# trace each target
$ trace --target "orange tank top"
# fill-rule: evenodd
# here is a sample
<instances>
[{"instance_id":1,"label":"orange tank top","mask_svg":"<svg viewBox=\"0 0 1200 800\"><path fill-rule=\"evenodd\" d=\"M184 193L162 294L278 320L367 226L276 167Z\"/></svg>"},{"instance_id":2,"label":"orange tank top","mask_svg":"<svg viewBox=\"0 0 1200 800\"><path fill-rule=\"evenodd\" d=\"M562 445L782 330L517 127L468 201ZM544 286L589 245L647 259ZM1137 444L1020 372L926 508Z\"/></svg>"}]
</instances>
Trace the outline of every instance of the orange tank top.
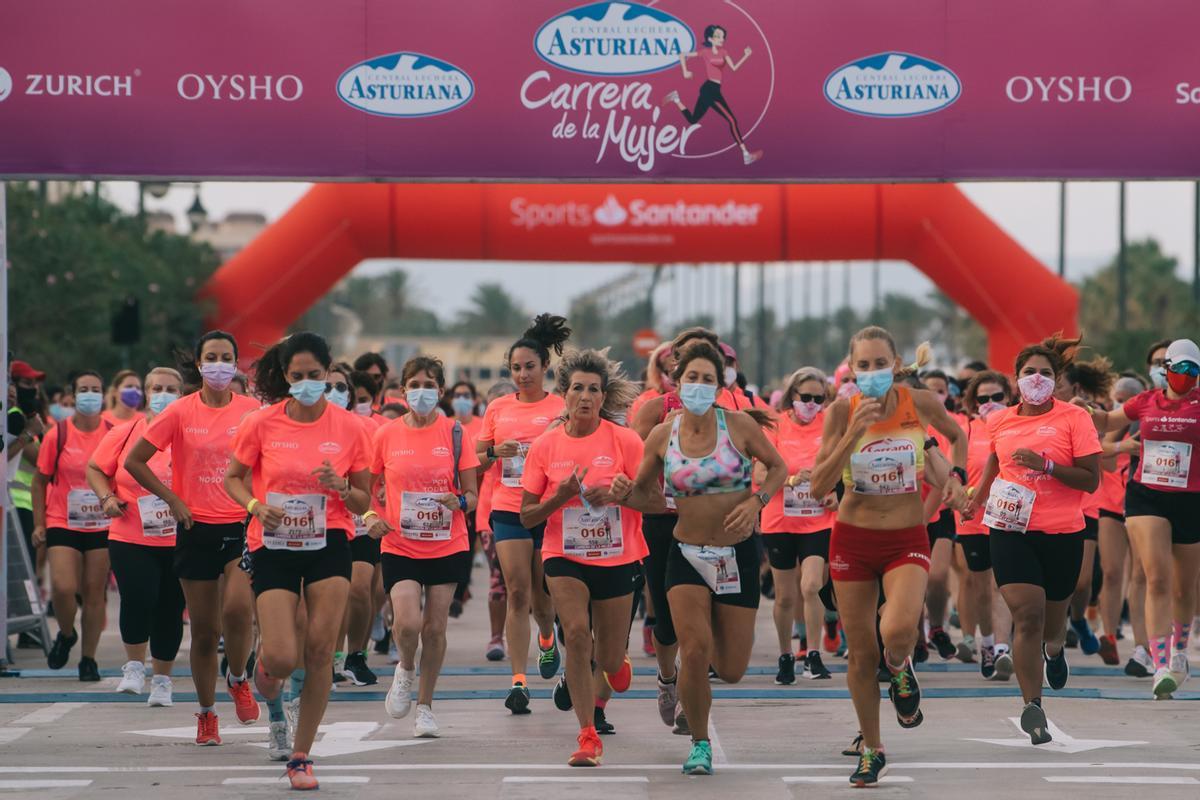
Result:
<instances>
[{"instance_id":1,"label":"orange tank top","mask_svg":"<svg viewBox=\"0 0 1200 800\"><path fill-rule=\"evenodd\" d=\"M843 474L843 482L847 488L861 494L882 495L915 493L919 491L923 475L925 431L917 412L910 389L906 386L896 386L897 404L891 415L871 425L856 444ZM849 416L853 416L861 400L861 394L850 398Z\"/></svg>"}]
</instances>

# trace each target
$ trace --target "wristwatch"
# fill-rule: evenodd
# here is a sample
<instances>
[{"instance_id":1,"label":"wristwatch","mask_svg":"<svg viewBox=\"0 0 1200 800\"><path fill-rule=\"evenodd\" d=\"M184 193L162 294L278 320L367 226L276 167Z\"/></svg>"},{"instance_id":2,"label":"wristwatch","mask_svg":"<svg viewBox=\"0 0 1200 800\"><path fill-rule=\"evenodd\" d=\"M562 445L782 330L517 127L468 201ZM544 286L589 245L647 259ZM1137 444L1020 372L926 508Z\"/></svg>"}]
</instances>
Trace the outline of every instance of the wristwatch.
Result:
<instances>
[{"instance_id":1,"label":"wristwatch","mask_svg":"<svg viewBox=\"0 0 1200 800\"><path fill-rule=\"evenodd\" d=\"M488 446L485 453L487 458L491 460L495 460L496 458L494 446Z\"/></svg>"},{"instance_id":2,"label":"wristwatch","mask_svg":"<svg viewBox=\"0 0 1200 800\"><path fill-rule=\"evenodd\" d=\"M961 467L955 466L951 468L951 474L952 474L959 478L960 482L965 487L968 482L967 472Z\"/></svg>"},{"instance_id":3,"label":"wristwatch","mask_svg":"<svg viewBox=\"0 0 1200 800\"><path fill-rule=\"evenodd\" d=\"M759 500L763 507L766 507L769 503L771 498L770 494L764 491L754 492L754 496Z\"/></svg>"}]
</instances>

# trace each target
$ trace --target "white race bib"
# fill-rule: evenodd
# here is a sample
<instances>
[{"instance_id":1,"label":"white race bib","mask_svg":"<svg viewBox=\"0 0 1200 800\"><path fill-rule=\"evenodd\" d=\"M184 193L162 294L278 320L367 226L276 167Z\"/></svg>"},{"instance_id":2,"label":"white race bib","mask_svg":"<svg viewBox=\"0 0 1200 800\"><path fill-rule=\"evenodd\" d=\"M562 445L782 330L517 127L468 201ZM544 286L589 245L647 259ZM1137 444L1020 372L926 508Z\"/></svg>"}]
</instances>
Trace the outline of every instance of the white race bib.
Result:
<instances>
[{"instance_id":1,"label":"white race bib","mask_svg":"<svg viewBox=\"0 0 1200 800\"><path fill-rule=\"evenodd\" d=\"M354 532L355 538L368 536L369 528L361 516L356 514L352 514L352 520L354 524Z\"/></svg>"},{"instance_id":2,"label":"white race bib","mask_svg":"<svg viewBox=\"0 0 1200 800\"><path fill-rule=\"evenodd\" d=\"M282 509L284 513L280 526L274 531L263 530L264 547L273 550L312 550L323 549L326 545L326 514L327 496L319 493L294 495L272 492L267 494L267 504Z\"/></svg>"},{"instance_id":3,"label":"white race bib","mask_svg":"<svg viewBox=\"0 0 1200 800\"><path fill-rule=\"evenodd\" d=\"M414 492L402 492L400 521L401 533L405 538L424 541L445 541L451 539L452 512L436 501L434 494Z\"/></svg>"},{"instance_id":4,"label":"white race bib","mask_svg":"<svg viewBox=\"0 0 1200 800\"><path fill-rule=\"evenodd\" d=\"M825 513L824 505L812 497L810 481L798 482L794 487L785 485L783 491L783 509L785 517L817 517Z\"/></svg>"},{"instance_id":5,"label":"white race bib","mask_svg":"<svg viewBox=\"0 0 1200 800\"><path fill-rule=\"evenodd\" d=\"M168 537L176 534L176 522L167 503L156 495L151 494L138 497L138 508L144 536L149 537Z\"/></svg>"},{"instance_id":6,"label":"white race bib","mask_svg":"<svg viewBox=\"0 0 1200 800\"><path fill-rule=\"evenodd\" d=\"M676 512L677 508L674 491L668 484L664 483L664 487L663 491L666 511Z\"/></svg>"},{"instance_id":7,"label":"white race bib","mask_svg":"<svg viewBox=\"0 0 1200 800\"><path fill-rule=\"evenodd\" d=\"M593 507L590 511L582 506L568 506L563 508L563 554L585 559L596 559L619 555L623 552L623 532L620 508L616 506Z\"/></svg>"},{"instance_id":8,"label":"white race bib","mask_svg":"<svg viewBox=\"0 0 1200 800\"><path fill-rule=\"evenodd\" d=\"M510 458L503 458L501 465L501 484L507 487L520 488L525 466L525 460L530 445L522 443L519 447L518 455Z\"/></svg>"},{"instance_id":9,"label":"white race bib","mask_svg":"<svg viewBox=\"0 0 1200 800\"><path fill-rule=\"evenodd\" d=\"M99 499L95 493L89 489L73 489L68 492L67 499L67 528L74 530L95 530L107 528L111 521L104 513Z\"/></svg>"},{"instance_id":10,"label":"white race bib","mask_svg":"<svg viewBox=\"0 0 1200 800\"><path fill-rule=\"evenodd\" d=\"M1187 488L1193 444L1170 441L1143 441L1141 468L1142 475L1141 482L1151 486L1165 486L1175 488Z\"/></svg>"},{"instance_id":11,"label":"white race bib","mask_svg":"<svg viewBox=\"0 0 1200 800\"><path fill-rule=\"evenodd\" d=\"M983 522L985 526L999 530L1022 533L1027 531L1036 496L1035 492L1027 487L997 478L993 482L986 507Z\"/></svg>"},{"instance_id":12,"label":"white race bib","mask_svg":"<svg viewBox=\"0 0 1200 800\"><path fill-rule=\"evenodd\" d=\"M851 474L854 485L854 491L860 494L877 495L889 495L913 493L918 492L915 451L895 451L867 452L856 453L851 456Z\"/></svg>"},{"instance_id":13,"label":"white race bib","mask_svg":"<svg viewBox=\"0 0 1200 800\"><path fill-rule=\"evenodd\" d=\"M738 594L741 590L740 576L734 547L720 547L696 546L683 543L677 544L685 558L692 566L716 595Z\"/></svg>"}]
</instances>

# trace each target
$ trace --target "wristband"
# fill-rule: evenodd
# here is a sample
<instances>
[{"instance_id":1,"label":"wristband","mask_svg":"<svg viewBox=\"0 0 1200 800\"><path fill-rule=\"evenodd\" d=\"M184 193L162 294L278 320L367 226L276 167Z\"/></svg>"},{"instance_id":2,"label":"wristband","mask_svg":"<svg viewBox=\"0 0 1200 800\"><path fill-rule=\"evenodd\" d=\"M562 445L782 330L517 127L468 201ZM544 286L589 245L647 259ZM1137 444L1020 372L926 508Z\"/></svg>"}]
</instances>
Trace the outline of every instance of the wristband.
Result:
<instances>
[{"instance_id":1,"label":"wristband","mask_svg":"<svg viewBox=\"0 0 1200 800\"><path fill-rule=\"evenodd\" d=\"M1045 459L1046 463L1043 472L1047 475L1052 475L1054 470L1055 464L1051 459L1047 458Z\"/></svg>"},{"instance_id":2,"label":"wristband","mask_svg":"<svg viewBox=\"0 0 1200 800\"><path fill-rule=\"evenodd\" d=\"M257 498L252 498L246 505L246 510L248 514L253 514L254 510L260 503Z\"/></svg>"},{"instance_id":3,"label":"wristband","mask_svg":"<svg viewBox=\"0 0 1200 800\"><path fill-rule=\"evenodd\" d=\"M488 459L495 460L496 458L494 446L490 446L486 448L485 454Z\"/></svg>"},{"instance_id":4,"label":"wristband","mask_svg":"<svg viewBox=\"0 0 1200 800\"><path fill-rule=\"evenodd\" d=\"M951 468L951 473L958 478L963 486L967 486L968 480L966 470L961 467L956 466Z\"/></svg>"},{"instance_id":5,"label":"wristband","mask_svg":"<svg viewBox=\"0 0 1200 800\"><path fill-rule=\"evenodd\" d=\"M377 518L380 516L373 510L369 510L362 515L362 520L366 523L369 519L373 517Z\"/></svg>"},{"instance_id":6,"label":"wristband","mask_svg":"<svg viewBox=\"0 0 1200 800\"><path fill-rule=\"evenodd\" d=\"M460 511L467 512L468 502L465 494L461 494L457 496L458 498Z\"/></svg>"}]
</instances>

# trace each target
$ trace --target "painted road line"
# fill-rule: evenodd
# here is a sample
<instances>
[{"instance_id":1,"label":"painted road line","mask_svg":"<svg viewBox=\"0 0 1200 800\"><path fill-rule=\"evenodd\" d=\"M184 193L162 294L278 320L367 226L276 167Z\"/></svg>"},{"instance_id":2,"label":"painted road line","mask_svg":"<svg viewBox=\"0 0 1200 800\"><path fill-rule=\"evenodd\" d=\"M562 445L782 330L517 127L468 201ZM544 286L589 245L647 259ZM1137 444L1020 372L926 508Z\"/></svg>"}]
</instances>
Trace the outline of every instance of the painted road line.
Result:
<instances>
[{"instance_id":1,"label":"painted road line","mask_svg":"<svg viewBox=\"0 0 1200 800\"><path fill-rule=\"evenodd\" d=\"M60 719L72 711L87 706L86 702L59 702L25 715L15 720L12 724L19 725L32 725L52 723Z\"/></svg>"},{"instance_id":2,"label":"painted road line","mask_svg":"<svg viewBox=\"0 0 1200 800\"><path fill-rule=\"evenodd\" d=\"M1150 784L1173 785L1196 785L1200 783L1197 779L1185 776L1044 776L1044 780L1053 783L1090 784Z\"/></svg>"},{"instance_id":3,"label":"painted road line","mask_svg":"<svg viewBox=\"0 0 1200 800\"><path fill-rule=\"evenodd\" d=\"M715 726L715 722L710 710L708 726L708 730L714 765L721 766L728 766L729 762L724 751Z\"/></svg>"},{"instance_id":4,"label":"painted road line","mask_svg":"<svg viewBox=\"0 0 1200 800\"><path fill-rule=\"evenodd\" d=\"M281 775L280 777L251 777L227 778L222 781L222 785L277 785L282 786L287 785L287 779ZM371 778L365 776L335 776L321 775L318 779L320 784L368 784Z\"/></svg>"},{"instance_id":5,"label":"painted road line","mask_svg":"<svg viewBox=\"0 0 1200 800\"><path fill-rule=\"evenodd\" d=\"M93 780L0 780L0 790L54 789L59 788L83 788L92 784Z\"/></svg>"},{"instance_id":6,"label":"painted road line","mask_svg":"<svg viewBox=\"0 0 1200 800\"><path fill-rule=\"evenodd\" d=\"M1047 729L1053 739L1049 742L1039 745L1033 745L1028 735L1022 731L1020 719L1015 717L1008 719L1020 735L1016 738L1000 739L971 738L967 740L1009 747L1035 749L1041 753L1056 753L1075 754L1096 749L1135 746L1149 744L1145 741L1129 740L1079 739L1068 734L1051 721L1047 721Z\"/></svg>"},{"instance_id":7,"label":"painted road line","mask_svg":"<svg viewBox=\"0 0 1200 800\"><path fill-rule=\"evenodd\" d=\"M4 727L0 729L0 745L7 744L15 741L30 732L31 728L13 727Z\"/></svg>"},{"instance_id":8,"label":"painted road line","mask_svg":"<svg viewBox=\"0 0 1200 800\"><path fill-rule=\"evenodd\" d=\"M827 783L844 783L849 785L849 778L838 776L785 776L780 779L786 784ZM903 783L911 783L915 781L912 777L886 774L879 780L878 784Z\"/></svg>"},{"instance_id":9,"label":"painted road line","mask_svg":"<svg viewBox=\"0 0 1200 800\"><path fill-rule=\"evenodd\" d=\"M543 776L506 776L502 779L502 783L515 784L550 783L650 783L647 777L631 776L579 777L575 778Z\"/></svg>"}]
</instances>

